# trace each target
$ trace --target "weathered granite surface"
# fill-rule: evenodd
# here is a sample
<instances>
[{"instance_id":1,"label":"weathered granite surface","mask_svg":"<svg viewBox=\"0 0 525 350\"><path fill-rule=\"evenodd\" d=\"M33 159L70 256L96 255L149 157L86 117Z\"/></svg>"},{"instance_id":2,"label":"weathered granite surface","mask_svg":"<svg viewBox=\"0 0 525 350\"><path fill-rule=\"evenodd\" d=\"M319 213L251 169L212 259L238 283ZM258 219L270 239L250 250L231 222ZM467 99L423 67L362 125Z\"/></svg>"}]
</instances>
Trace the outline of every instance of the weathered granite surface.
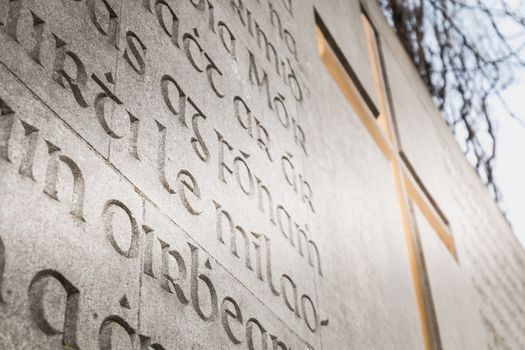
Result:
<instances>
[{"instance_id":1,"label":"weathered granite surface","mask_svg":"<svg viewBox=\"0 0 525 350\"><path fill-rule=\"evenodd\" d=\"M424 349L423 339L404 231L391 166L323 66L317 50L315 10L323 20L363 86L377 103L361 18L362 5L380 36L401 148L450 223L458 258L451 256L421 213L415 212L443 349L525 349L525 253L456 145L374 1L215 0L0 0L0 349L248 349L253 350Z\"/></svg>"}]
</instances>

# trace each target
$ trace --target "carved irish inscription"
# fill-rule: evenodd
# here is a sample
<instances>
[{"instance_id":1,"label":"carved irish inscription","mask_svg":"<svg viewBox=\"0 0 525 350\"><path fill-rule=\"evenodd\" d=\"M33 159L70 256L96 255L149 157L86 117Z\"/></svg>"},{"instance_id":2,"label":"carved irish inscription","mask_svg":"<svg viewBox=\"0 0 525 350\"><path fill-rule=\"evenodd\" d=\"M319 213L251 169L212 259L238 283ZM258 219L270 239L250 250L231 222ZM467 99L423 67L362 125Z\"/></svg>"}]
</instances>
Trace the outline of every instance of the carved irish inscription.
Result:
<instances>
[{"instance_id":1,"label":"carved irish inscription","mask_svg":"<svg viewBox=\"0 0 525 350\"><path fill-rule=\"evenodd\" d=\"M59 167L63 167L69 171L73 180L72 192L69 198L70 213L79 220L84 220L83 215L84 198L85 188L82 172L77 163L67 156L63 154L60 149L52 143L40 137L38 129L30 124L21 119L16 118L15 114L5 102L0 99L0 104L3 109L2 121L0 124L2 159L10 163L14 163L12 159L18 159L18 165L12 164L18 168L18 171L21 176L36 181L33 170L37 148L45 148L47 151L47 169L45 175L43 192L55 200L59 200L59 195L57 185L59 181ZM67 198L66 194L61 194L60 198ZM12 137L16 131L17 137ZM18 141L16 145L12 143L16 141Z\"/></svg>"},{"instance_id":2,"label":"carved irish inscription","mask_svg":"<svg viewBox=\"0 0 525 350\"><path fill-rule=\"evenodd\" d=\"M24 73L17 78L31 97L19 103L42 103L53 121L61 124L71 142L65 143L43 124L18 113L0 96L0 158L6 167L33 186L34 192L61 205L68 216L84 230L81 234L102 235L105 246L92 249L109 252L125 266L139 265L136 278L149 281L204 325L219 325L230 343L250 349L316 349L322 322L312 276L323 279L322 256L309 228L308 218L315 213L313 190L302 171L302 160L308 156L306 138L295 107L306 100L307 82L297 72L301 63L301 46L288 22L294 19L292 0L254 2L253 6L265 6L258 15L241 1L186 0L184 4L166 0L138 0L123 2L106 0L50 1L56 14L41 7L38 1L0 0L0 38L16 49L23 65L0 56L1 70ZM86 310L91 294L64 270L50 267L33 272L27 287L27 302L34 326L47 337L60 340L64 349L85 349ZM146 210L138 213L124 198L110 197L100 206L98 219L92 219L93 198L104 197L105 193L94 193L91 166L107 169L143 201L143 205L166 216L177 225L193 220L210 231L208 239L194 239L193 226L182 227L184 235L175 235L182 245L174 245L153 223L144 221ZM115 300L123 312L91 317L98 332L97 347L114 350L118 333L131 348L164 350L175 346L158 340L156 335L141 330L129 313L137 307L131 291ZM291 261L308 267L301 276L275 263L275 248L290 252ZM124 79L137 79L137 91L154 91L150 100L137 101L121 88ZM46 300L52 294L60 294L66 309L52 309L64 318L60 325L51 318ZM0 240L0 303L4 303L4 270L10 266L4 246ZM231 195L241 195L247 201L243 214L227 207L224 200ZM238 217L254 214L264 225L255 229L237 222ZM161 71L154 63L174 56L182 65ZM144 35L144 26L152 24L161 34L157 41ZM76 152L77 147L93 154L98 164L87 163ZM79 30L88 33L93 42L78 44ZM253 277L266 288L253 288L243 282ZM273 179L258 170L264 167L276 169ZM174 202L184 210L173 212L165 202ZM134 181L134 171L146 173L143 181ZM131 13L140 13L141 21L128 19ZM122 158L134 165L134 170L122 166ZM116 68L100 63L108 59L116 63ZM81 116L66 115L65 110L76 110ZM288 195L275 195L285 185ZM104 57L97 57L97 48L103 47ZM194 84L202 84L203 91L195 91ZM215 190L219 185L227 190L222 194ZM168 58L153 56L161 50ZM302 280L304 274L312 277L308 283ZM233 256L233 265L222 262ZM263 104L248 96L260 96ZM62 16L69 16L68 21L57 21ZM180 71L192 76L190 82ZM292 318L293 325L282 320Z\"/></svg>"}]
</instances>

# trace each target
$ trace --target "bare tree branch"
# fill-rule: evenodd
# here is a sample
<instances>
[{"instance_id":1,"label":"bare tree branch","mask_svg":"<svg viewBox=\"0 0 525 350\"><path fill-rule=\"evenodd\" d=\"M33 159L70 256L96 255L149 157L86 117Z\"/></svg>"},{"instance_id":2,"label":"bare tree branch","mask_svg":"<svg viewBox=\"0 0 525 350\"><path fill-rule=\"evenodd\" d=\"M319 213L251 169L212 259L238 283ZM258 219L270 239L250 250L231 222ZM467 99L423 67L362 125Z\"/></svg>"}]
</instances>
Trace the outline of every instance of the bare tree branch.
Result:
<instances>
[{"instance_id":1,"label":"bare tree branch","mask_svg":"<svg viewBox=\"0 0 525 350\"><path fill-rule=\"evenodd\" d=\"M466 153L497 202L502 199L494 175L494 169L497 147L496 131L493 112L490 107L492 101L498 101L508 116L516 119L525 127L525 117L519 116L509 108L502 94L505 89L514 82L517 71L525 65L525 4L518 0L515 7L511 7L508 0L379 0L386 17L398 35L402 44L415 66L450 128L455 134L464 136L460 141Z\"/></svg>"}]
</instances>

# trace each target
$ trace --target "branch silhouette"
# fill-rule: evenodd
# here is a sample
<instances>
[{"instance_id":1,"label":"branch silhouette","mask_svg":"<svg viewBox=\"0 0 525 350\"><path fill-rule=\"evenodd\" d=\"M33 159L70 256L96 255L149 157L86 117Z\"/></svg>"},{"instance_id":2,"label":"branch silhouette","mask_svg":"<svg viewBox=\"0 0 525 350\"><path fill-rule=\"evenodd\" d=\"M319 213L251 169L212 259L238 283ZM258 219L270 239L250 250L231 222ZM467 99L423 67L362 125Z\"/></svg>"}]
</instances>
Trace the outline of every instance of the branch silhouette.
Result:
<instances>
[{"instance_id":1,"label":"branch silhouette","mask_svg":"<svg viewBox=\"0 0 525 350\"><path fill-rule=\"evenodd\" d=\"M436 105L443 115L450 128L459 140L467 157L473 164L481 178L497 202L501 201L501 194L494 176L497 145L495 126L496 116L490 106L495 102L500 103L507 116L516 119L525 127L525 118L519 116L509 108L502 93L508 87L515 82L517 72L525 66L525 3L518 1L512 8L506 0L379 0L382 10L396 33L427 87Z\"/></svg>"}]
</instances>

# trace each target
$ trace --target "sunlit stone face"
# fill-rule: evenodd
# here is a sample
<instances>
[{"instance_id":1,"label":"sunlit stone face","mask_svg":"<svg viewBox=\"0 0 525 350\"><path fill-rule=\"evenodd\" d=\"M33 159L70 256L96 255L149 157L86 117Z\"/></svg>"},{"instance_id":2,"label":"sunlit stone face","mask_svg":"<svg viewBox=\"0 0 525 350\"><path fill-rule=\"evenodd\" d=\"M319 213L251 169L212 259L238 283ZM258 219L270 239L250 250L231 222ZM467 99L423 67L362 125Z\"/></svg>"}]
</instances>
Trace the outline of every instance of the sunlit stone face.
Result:
<instances>
[{"instance_id":1,"label":"sunlit stone face","mask_svg":"<svg viewBox=\"0 0 525 350\"><path fill-rule=\"evenodd\" d=\"M361 6L347 1L249 0L120 1L112 0L0 0L0 349L239 349L260 350L381 349L489 349L497 338L513 350L522 348L522 284L523 253L475 178L469 175L467 165L435 111L372 0Z\"/></svg>"}]
</instances>

